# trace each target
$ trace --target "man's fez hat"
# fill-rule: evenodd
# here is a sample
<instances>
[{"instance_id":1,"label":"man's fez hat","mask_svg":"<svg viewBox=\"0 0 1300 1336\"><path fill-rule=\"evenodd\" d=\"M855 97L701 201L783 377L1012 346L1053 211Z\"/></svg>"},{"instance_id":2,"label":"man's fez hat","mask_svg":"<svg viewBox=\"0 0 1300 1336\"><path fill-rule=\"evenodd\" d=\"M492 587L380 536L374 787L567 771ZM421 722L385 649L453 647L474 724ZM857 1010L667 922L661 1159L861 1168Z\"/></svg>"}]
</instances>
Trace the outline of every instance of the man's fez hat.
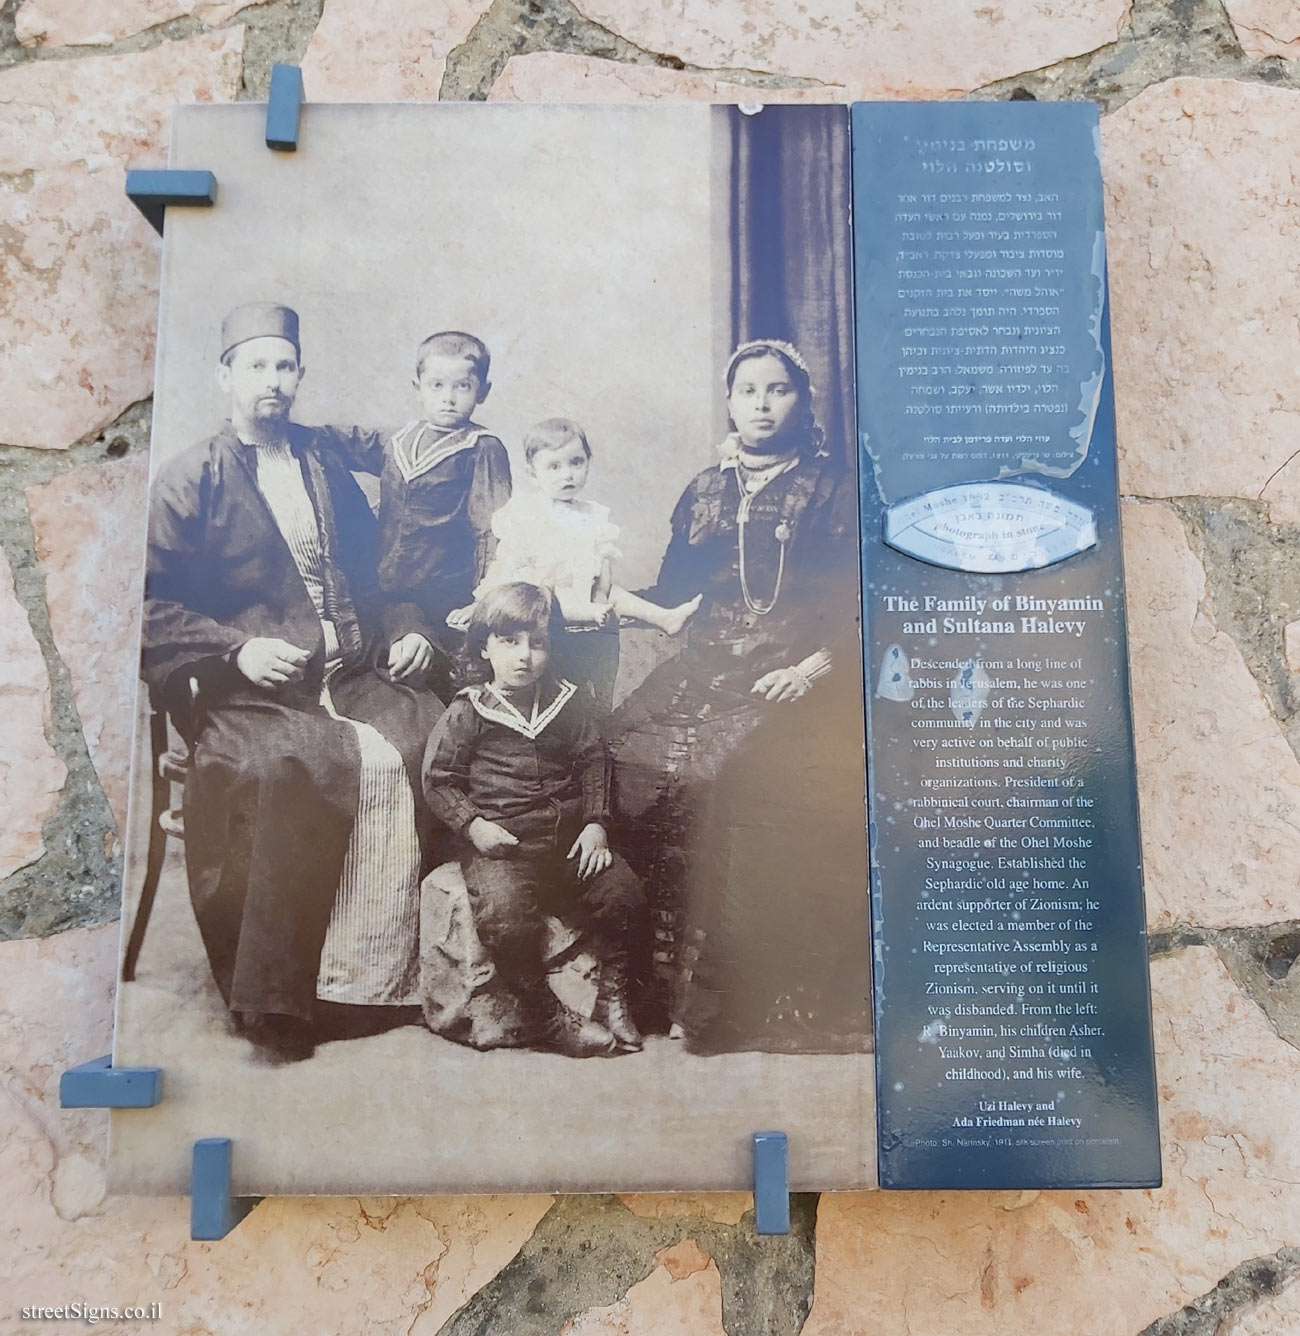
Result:
<instances>
[{"instance_id":1,"label":"man's fez hat","mask_svg":"<svg viewBox=\"0 0 1300 1336\"><path fill-rule=\"evenodd\" d=\"M239 344L260 337L276 337L291 342L300 358L299 321L297 313L286 306L273 303L251 303L236 308L228 314L222 324L221 339L223 360Z\"/></svg>"}]
</instances>

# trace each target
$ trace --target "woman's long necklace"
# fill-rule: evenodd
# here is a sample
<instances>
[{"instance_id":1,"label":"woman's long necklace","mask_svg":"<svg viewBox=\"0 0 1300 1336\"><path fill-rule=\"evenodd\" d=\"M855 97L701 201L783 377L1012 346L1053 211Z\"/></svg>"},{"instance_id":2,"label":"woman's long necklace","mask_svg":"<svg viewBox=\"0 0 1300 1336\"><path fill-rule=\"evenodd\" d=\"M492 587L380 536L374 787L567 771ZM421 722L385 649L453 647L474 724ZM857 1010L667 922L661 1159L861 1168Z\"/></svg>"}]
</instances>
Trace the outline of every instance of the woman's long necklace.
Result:
<instances>
[{"instance_id":1,"label":"woman's long necklace","mask_svg":"<svg viewBox=\"0 0 1300 1336\"><path fill-rule=\"evenodd\" d=\"M779 545L778 566L771 598L765 602L755 599L750 591L746 568L746 528L751 501L759 492L749 492L744 489L743 465L737 463L737 478L742 493L738 509L738 571L743 601L748 611L755 616L765 616L773 610L779 598L782 586L787 548L792 535L789 525L783 520L776 525L775 534Z\"/></svg>"}]
</instances>

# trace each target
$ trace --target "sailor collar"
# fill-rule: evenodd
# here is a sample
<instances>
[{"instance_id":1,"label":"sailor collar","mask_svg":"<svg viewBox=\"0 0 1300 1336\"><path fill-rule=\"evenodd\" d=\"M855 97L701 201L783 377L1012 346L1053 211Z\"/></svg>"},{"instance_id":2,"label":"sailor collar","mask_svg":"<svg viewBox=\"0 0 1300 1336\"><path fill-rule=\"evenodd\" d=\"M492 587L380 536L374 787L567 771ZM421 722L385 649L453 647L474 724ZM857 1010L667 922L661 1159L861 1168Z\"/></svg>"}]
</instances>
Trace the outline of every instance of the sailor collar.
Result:
<instances>
[{"instance_id":1,"label":"sailor collar","mask_svg":"<svg viewBox=\"0 0 1300 1336\"><path fill-rule=\"evenodd\" d=\"M500 724L532 740L536 740L555 719L577 691L575 684L566 680L559 680L556 695L544 709L540 709L540 685L534 696L531 711L527 716L489 684L467 687L462 691L476 712L484 719Z\"/></svg>"},{"instance_id":2,"label":"sailor collar","mask_svg":"<svg viewBox=\"0 0 1300 1336\"><path fill-rule=\"evenodd\" d=\"M396 433L393 439L393 456L402 475L407 483L429 472L447 459L474 446L480 437L486 434L484 429L472 423L438 435L437 429L425 420L419 420L408 425Z\"/></svg>"}]
</instances>

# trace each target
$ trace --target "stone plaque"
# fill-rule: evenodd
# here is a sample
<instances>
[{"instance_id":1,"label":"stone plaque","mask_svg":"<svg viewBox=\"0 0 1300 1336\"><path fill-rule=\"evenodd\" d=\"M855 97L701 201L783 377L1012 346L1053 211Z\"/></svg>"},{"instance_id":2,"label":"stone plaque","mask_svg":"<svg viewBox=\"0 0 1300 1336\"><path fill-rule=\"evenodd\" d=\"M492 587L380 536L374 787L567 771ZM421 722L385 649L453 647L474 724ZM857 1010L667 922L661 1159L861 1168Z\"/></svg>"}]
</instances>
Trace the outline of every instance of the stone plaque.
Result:
<instances>
[{"instance_id":1,"label":"stone plaque","mask_svg":"<svg viewBox=\"0 0 1300 1336\"><path fill-rule=\"evenodd\" d=\"M896 1188L1141 1187L1160 1183L1139 834L1128 682L1096 109L1086 104L862 104L853 110L855 276L873 910L880 1184Z\"/></svg>"}]
</instances>

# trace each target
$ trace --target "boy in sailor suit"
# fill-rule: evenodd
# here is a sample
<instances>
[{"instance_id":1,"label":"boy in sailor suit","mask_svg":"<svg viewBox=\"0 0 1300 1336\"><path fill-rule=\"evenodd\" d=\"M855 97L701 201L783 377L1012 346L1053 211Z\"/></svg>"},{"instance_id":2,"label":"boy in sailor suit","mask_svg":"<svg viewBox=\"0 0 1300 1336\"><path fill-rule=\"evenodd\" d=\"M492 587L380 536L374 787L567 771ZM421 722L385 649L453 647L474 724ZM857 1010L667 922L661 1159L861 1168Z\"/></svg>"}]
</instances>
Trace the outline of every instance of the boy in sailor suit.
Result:
<instances>
[{"instance_id":1,"label":"boy in sailor suit","mask_svg":"<svg viewBox=\"0 0 1300 1336\"><path fill-rule=\"evenodd\" d=\"M641 883L608 844L611 763L601 735L575 685L549 674L550 647L564 620L551 591L517 581L490 590L476 606L466 636L465 663L479 680L458 693L430 737L423 768L424 789L433 813L469 844L463 870L477 933L500 978L539 1025L545 1045L574 1057L640 1049L642 1040L625 1007L628 936L645 913ZM548 987L543 959L543 914L552 914L583 931L602 968L595 1011L590 1021L569 1010Z\"/></svg>"},{"instance_id":2,"label":"boy in sailor suit","mask_svg":"<svg viewBox=\"0 0 1300 1336\"><path fill-rule=\"evenodd\" d=\"M483 577L495 544L491 526L492 515L511 498L511 474L507 452L501 441L471 420L490 390L488 349L478 337L458 331L445 331L428 336L418 347L415 385L425 414L387 438L368 432L352 450L351 466L380 475L379 526L379 582L385 598L418 606L442 653L430 683L444 700L450 697L450 664L461 638L446 626L447 614L471 601L473 589Z\"/></svg>"}]
</instances>

